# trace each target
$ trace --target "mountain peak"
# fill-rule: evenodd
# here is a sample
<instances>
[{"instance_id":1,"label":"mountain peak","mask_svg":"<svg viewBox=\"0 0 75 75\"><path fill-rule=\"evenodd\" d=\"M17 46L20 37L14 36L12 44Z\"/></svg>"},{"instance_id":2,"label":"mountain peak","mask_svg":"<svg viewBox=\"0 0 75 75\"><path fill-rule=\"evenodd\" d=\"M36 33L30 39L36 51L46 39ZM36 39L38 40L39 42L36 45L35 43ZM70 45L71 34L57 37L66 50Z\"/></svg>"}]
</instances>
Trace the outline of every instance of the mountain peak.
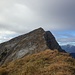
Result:
<instances>
[{"instance_id":1,"label":"mountain peak","mask_svg":"<svg viewBox=\"0 0 75 75\"><path fill-rule=\"evenodd\" d=\"M1 57L0 60L1 61L0 64L3 65L1 64L5 63L18 59L23 57L27 55L37 53L43 50L50 49L55 50L53 49L58 49L58 51L66 52L60 48L62 47L60 47L52 33L50 31L46 31L42 28L37 28L39 29L36 29L28 33L17 37L12 39L7 42L3 44L0 44L0 48L1 46L0 51L1 51L0 56Z\"/></svg>"}]
</instances>

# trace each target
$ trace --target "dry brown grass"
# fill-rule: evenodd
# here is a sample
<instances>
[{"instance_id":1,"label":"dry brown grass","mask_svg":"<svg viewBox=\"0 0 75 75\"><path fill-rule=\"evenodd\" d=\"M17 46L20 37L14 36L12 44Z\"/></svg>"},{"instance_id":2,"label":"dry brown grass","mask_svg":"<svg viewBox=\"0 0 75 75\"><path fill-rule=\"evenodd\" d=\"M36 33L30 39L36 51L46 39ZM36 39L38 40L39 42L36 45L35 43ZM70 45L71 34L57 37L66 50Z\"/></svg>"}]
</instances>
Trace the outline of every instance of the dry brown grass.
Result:
<instances>
[{"instance_id":1,"label":"dry brown grass","mask_svg":"<svg viewBox=\"0 0 75 75\"><path fill-rule=\"evenodd\" d=\"M75 75L75 59L73 59L73 58L68 55L70 54L65 53L61 53L56 50L52 51L53 50L45 50L47 51L42 51L42 52L31 55L29 55L15 61L14 61L2 66L1 68L0 66L0 75Z\"/></svg>"}]
</instances>

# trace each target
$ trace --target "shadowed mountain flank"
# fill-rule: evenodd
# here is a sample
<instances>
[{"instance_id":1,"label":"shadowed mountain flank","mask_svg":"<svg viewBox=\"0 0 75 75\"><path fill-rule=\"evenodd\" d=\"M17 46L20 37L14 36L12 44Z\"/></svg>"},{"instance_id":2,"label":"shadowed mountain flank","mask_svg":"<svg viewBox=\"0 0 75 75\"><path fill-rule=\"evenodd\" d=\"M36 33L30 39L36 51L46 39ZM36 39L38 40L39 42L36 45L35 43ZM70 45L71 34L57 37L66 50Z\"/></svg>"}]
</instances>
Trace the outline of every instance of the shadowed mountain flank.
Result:
<instances>
[{"instance_id":1,"label":"shadowed mountain flank","mask_svg":"<svg viewBox=\"0 0 75 75\"><path fill-rule=\"evenodd\" d=\"M44 36L46 41L46 43L49 48L49 49L53 50L56 49L61 52L65 52L59 45L56 40L52 33L50 31L46 31Z\"/></svg>"},{"instance_id":2,"label":"shadowed mountain flank","mask_svg":"<svg viewBox=\"0 0 75 75\"><path fill-rule=\"evenodd\" d=\"M27 55L28 55L40 52L40 51L48 49L55 50L53 49L58 49L58 51L65 52L65 51L61 49L61 48L57 42L55 38L50 31L45 31L45 30L41 28L37 28L39 29L36 29L26 34L19 36L8 41L4 43L0 44L0 63L1 65L8 62L21 58Z\"/></svg>"}]
</instances>

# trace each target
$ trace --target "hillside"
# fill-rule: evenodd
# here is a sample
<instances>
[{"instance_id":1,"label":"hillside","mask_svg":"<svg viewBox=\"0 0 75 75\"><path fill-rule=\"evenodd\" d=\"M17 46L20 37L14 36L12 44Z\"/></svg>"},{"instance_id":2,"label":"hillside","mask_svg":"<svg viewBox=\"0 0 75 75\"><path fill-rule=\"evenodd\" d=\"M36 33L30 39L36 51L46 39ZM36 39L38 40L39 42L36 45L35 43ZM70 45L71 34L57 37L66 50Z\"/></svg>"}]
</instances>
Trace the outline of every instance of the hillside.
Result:
<instances>
[{"instance_id":1,"label":"hillside","mask_svg":"<svg viewBox=\"0 0 75 75\"><path fill-rule=\"evenodd\" d=\"M0 75L75 75L75 59L74 59L67 53L58 52L58 50L50 50L48 49L39 53L37 53L30 55L24 56L24 57L11 62L0 67Z\"/></svg>"}]
</instances>

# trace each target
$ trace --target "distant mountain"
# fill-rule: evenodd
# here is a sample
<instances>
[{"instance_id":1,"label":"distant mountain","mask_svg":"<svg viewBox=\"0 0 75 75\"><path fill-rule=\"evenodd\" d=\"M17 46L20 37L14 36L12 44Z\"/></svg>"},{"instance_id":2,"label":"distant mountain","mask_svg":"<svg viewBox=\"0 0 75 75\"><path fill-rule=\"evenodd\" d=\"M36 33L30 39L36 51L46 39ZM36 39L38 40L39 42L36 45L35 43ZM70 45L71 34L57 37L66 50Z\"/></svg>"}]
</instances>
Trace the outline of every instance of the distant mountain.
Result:
<instances>
[{"instance_id":1,"label":"distant mountain","mask_svg":"<svg viewBox=\"0 0 75 75\"><path fill-rule=\"evenodd\" d=\"M66 52L70 53L70 54L74 59L75 57L75 46L73 45L67 44L69 45L64 45L60 47L66 51Z\"/></svg>"},{"instance_id":2,"label":"distant mountain","mask_svg":"<svg viewBox=\"0 0 75 75\"><path fill-rule=\"evenodd\" d=\"M65 45L61 46L62 48L63 49L67 51L65 52L74 53L75 53L75 46L73 45L67 44L69 45Z\"/></svg>"},{"instance_id":3,"label":"distant mountain","mask_svg":"<svg viewBox=\"0 0 75 75\"><path fill-rule=\"evenodd\" d=\"M70 53L71 56L75 58L75 53Z\"/></svg>"}]
</instances>

